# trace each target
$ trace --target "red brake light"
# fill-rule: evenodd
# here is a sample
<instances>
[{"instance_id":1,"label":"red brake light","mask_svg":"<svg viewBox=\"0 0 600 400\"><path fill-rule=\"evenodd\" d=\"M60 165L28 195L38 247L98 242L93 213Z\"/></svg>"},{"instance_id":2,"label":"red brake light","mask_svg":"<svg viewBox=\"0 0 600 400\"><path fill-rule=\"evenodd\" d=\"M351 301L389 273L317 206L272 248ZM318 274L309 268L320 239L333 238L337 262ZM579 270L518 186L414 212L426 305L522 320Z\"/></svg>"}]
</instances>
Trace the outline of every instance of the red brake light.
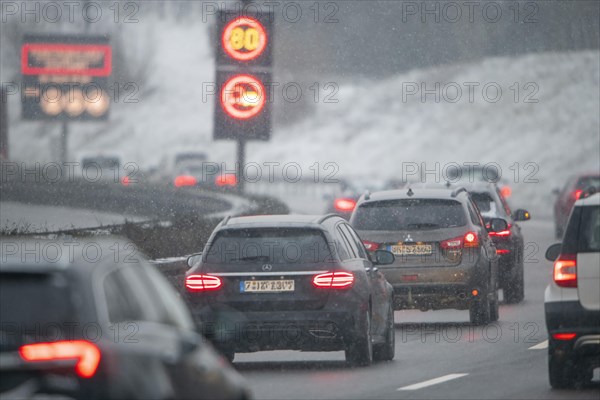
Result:
<instances>
[{"instance_id":1,"label":"red brake light","mask_svg":"<svg viewBox=\"0 0 600 400\"><path fill-rule=\"evenodd\" d=\"M577 287L577 273L576 254L561 254L555 262L554 265L554 271L553 278L555 282L558 286L565 287Z\"/></svg>"},{"instance_id":2,"label":"red brake light","mask_svg":"<svg viewBox=\"0 0 600 400\"><path fill-rule=\"evenodd\" d=\"M334 200L334 208L338 211L345 212L349 212L353 211L356 205L356 201L354 199L348 198L339 198Z\"/></svg>"},{"instance_id":3,"label":"red brake light","mask_svg":"<svg viewBox=\"0 0 600 400\"><path fill-rule=\"evenodd\" d=\"M67 360L71 359L76 361L75 369L77 374L83 378L90 378L95 374L101 358L101 353L97 346L90 342L82 340L64 341L28 344L20 347L19 352L20 356L26 361L37 362L46 362L60 360Z\"/></svg>"},{"instance_id":4,"label":"red brake light","mask_svg":"<svg viewBox=\"0 0 600 400\"><path fill-rule=\"evenodd\" d=\"M188 175L179 175L181 176L177 176L174 180L174 183L175 187L193 186L197 184L198 182L196 178L192 176Z\"/></svg>"},{"instance_id":5,"label":"red brake light","mask_svg":"<svg viewBox=\"0 0 600 400\"><path fill-rule=\"evenodd\" d=\"M575 338L576 337L576 333L556 333L552 335L553 339L560 340L571 340Z\"/></svg>"},{"instance_id":6,"label":"red brake light","mask_svg":"<svg viewBox=\"0 0 600 400\"><path fill-rule=\"evenodd\" d=\"M131 182L129 176L124 176L121 180L121 184L124 186L128 186L130 183Z\"/></svg>"},{"instance_id":7,"label":"red brake light","mask_svg":"<svg viewBox=\"0 0 600 400\"><path fill-rule=\"evenodd\" d=\"M225 186L236 186L237 184L237 178L235 174L222 174L224 175L220 175L215 178L215 184L220 187Z\"/></svg>"},{"instance_id":8,"label":"red brake light","mask_svg":"<svg viewBox=\"0 0 600 400\"><path fill-rule=\"evenodd\" d=\"M373 242L365 240L362 241L367 251L375 251L379 249L380 244L378 243Z\"/></svg>"},{"instance_id":9,"label":"red brake light","mask_svg":"<svg viewBox=\"0 0 600 400\"><path fill-rule=\"evenodd\" d=\"M478 236L476 232L469 232L464 235L464 242L463 246L466 248L471 247L478 247L479 243Z\"/></svg>"},{"instance_id":10,"label":"red brake light","mask_svg":"<svg viewBox=\"0 0 600 400\"><path fill-rule=\"evenodd\" d=\"M330 272L317 275L313 277L313 285L318 288L322 288L343 289L349 288L353 285L354 281L354 275L350 272L338 271L336 272Z\"/></svg>"},{"instance_id":11,"label":"red brake light","mask_svg":"<svg viewBox=\"0 0 600 400\"><path fill-rule=\"evenodd\" d=\"M222 282L220 278L215 276L199 274L187 276L185 281L185 285L188 291L194 292L214 290L217 290L222 287Z\"/></svg>"},{"instance_id":12,"label":"red brake light","mask_svg":"<svg viewBox=\"0 0 600 400\"><path fill-rule=\"evenodd\" d=\"M500 190L501 195L505 198L507 198L511 196L512 192L512 190L510 186L503 186Z\"/></svg>"},{"instance_id":13,"label":"red brake light","mask_svg":"<svg viewBox=\"0 0 600 400\"><path fill-rule=\"evenodd\" d=\"M453 250L457 250L462 248L463 246L463 238L461 237L440 241L440 246L442 249Z\"/></svg>"},{"instance_id":14,"label":"red brake light","mask_svg":"<svg viewBox=\"0 0 600 400\"><path fill-rule=\"evenodd\" d=\"M583 192L583 190L579 189L574 192L573 191L573 195L576 200L580 199L581 196Z\"/></svg>"},{"instance_id":15,"label":"red brake light","mask_svg":"<svg viewBox=\"0 0 600 400\"><path fill-rule=\"evenodd\" d=\"M496 252L498 255L507 254L511 253L509 249L497 249Z\"/></svg>"},{"instance_id":16,"label":"red brake light","mask_svg":"<svg viewBox=\"0 0 600 400\"><path fill-rule=\"evenodd\" d=\"M505 230L497 232L488 232L489 236L505 237L509 237L511 234L511 230L510 230L512 226L511 224L508 224L507 230Z\"/></svg>"}]
</instances>

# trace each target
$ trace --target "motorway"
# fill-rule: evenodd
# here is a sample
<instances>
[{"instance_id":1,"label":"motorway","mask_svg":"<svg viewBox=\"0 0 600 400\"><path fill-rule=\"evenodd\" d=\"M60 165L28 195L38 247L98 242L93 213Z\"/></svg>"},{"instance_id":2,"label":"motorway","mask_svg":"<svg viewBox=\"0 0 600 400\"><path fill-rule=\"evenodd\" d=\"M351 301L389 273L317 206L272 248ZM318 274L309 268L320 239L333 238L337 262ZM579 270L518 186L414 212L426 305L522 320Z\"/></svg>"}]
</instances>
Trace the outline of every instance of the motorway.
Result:
<instances>
[{"instance_id":1,"label":"motorway","mask_svg":"<svg viewBox=\"0 0 600 400\"><path fill-rule=\"evenodd\" d=\"M522 223L526 242L525 259L526 299L519 305L501 305L499 321L486 327L471 326L468 322L468 312L455 310L422 312L410 310L396 312L396 358L391 362L374 364L365 368L351 368L345 365L343 352L311 353L284 351L237 354L233 365L247 378L256 399L596 399L600 399L600 382L598 369L590 387L567 391L551 390L547 376L547 336L544 319L543 292L551 277L551 263L544 259L545 249L554 242L552 221L533 220Z\"/></svg>"}]
</instances>

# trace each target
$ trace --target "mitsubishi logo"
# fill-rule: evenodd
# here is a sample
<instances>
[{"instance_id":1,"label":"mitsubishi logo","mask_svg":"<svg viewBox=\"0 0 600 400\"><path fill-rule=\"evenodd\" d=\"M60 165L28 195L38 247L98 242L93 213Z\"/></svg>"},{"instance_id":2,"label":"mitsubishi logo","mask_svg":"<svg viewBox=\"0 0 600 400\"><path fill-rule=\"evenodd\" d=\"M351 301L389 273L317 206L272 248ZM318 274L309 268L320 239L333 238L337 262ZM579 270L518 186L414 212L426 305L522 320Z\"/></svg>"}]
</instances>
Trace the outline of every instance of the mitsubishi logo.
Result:
<instances>
[{"instance_id":1,"label":"mitsubishi logo","mask_svg":"<svg viewBox=\"0 0 600 400\"><path fill-rule=\"evenodd\" d=\"M270 264L266 264L262 265L262 270L266 272L271 271L272 269L272 265Z\"/></svg>"},{"instance_id":2,"label":"mitsubishi logo","mask_svg":"<svg viewBox=\"0 0 600 400\"><path fill-rule=\"evenodd\" d=\"M412 242L414 241L410 234L407 234L407 235L404 241L407 242Z\"/></svg>"}]
</instances>

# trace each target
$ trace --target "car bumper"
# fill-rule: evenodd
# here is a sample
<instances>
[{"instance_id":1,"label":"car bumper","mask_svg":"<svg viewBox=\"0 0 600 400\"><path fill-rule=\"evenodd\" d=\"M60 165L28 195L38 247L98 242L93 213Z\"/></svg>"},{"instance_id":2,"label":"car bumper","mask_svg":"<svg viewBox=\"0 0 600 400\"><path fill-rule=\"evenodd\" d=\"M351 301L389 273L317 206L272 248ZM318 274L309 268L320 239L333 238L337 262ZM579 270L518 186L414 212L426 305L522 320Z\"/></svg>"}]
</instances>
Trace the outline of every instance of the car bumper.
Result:
<instances>
[{"instance_id":1,"label":"car bumper","mask_svg":"<svg viewBox=\"0 0 600 400\"><path fill-rule=\"evenodd\" d=\"M334 351L344 349L344 344L364 330L361 325L360 311L332 311L328 310L281 312L274 311L264 312L248 312L224 311L215 312L205 308L202 312L195 314L196 319L201 321L202 333L214 343L218 348L236 352L250 352L268 350Z\"/></svg>"},{"instance_id":2,"label":"car bumper","mask_svg":"<svg viewBox=\"0 0 600 400\"><path fill-rule=\"evenodd\" d=\"M600 311L594 311L588 310L582 307L579 301L567 301L565 302L551 302L545 303L545 310L547 330L550 336L549 345L551 353L557 354L572 355L581 356L594 356L599 367L600 365ZM575 333L575 337L569 340L557 340L552 336L559 333Z\"/></svg>"}]
</instances>

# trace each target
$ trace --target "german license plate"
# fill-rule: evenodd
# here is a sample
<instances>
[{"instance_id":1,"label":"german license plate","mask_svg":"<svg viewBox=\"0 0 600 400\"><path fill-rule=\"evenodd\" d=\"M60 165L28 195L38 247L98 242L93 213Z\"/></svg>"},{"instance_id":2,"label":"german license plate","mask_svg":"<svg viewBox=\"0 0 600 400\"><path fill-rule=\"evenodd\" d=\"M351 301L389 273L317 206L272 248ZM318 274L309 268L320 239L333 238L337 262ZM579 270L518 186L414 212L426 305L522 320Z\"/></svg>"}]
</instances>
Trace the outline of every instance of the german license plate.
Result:
<instances>
[{"instance_id":1,"label":"german license plate","mask_svg":"<svg viewBox=\"0 0 600 400\"><path fill-rule=\"evenodd\" d=\"M432 245L428 244L403 245L400 244L398 245L394 245L390 246L390 250L393 254L398 255L428 255L432 254Z\"/></svg>"},{"instance_id":2,"label":"german license plate","mask_svg":"<svg viewBox=\"0 0 600 400\"><path fill-rule=\"evenodd\" d=\"M240 292L262 292L266 293L273 292L291 292L295 290L295 280L251 280L249 281L240 281Z\"/></svg>"}]
</instances>

